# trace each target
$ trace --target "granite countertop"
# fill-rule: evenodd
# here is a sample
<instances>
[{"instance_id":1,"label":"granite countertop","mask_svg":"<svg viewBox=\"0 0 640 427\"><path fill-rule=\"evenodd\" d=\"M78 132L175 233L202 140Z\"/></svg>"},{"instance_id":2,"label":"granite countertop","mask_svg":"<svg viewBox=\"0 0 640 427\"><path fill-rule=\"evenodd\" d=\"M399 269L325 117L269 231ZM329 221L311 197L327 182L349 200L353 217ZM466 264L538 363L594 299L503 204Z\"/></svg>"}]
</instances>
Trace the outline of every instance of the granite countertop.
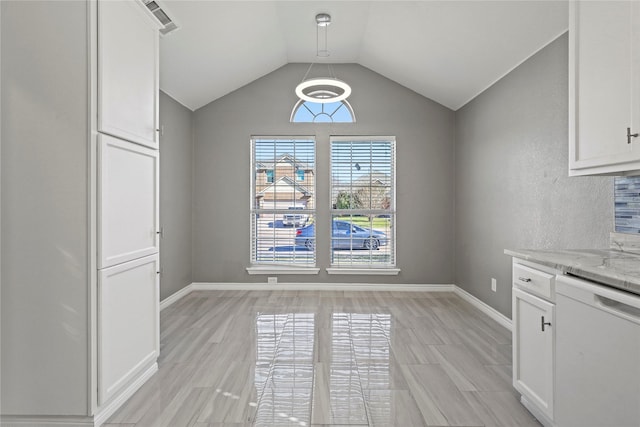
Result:
<instances>
[{"instance_id":1,"label":"granite countertop","mask_svg":"<svg viewBox=\"0 0 640 427\"><path fill-rule=\"evenodd\" d=\"M534 250L524 249L510 250L506 249L505 254L525 260L538 263L583 278L640 295L640 254L632 253L614 249L572 250Z\"/></svg>"}]
</instances>

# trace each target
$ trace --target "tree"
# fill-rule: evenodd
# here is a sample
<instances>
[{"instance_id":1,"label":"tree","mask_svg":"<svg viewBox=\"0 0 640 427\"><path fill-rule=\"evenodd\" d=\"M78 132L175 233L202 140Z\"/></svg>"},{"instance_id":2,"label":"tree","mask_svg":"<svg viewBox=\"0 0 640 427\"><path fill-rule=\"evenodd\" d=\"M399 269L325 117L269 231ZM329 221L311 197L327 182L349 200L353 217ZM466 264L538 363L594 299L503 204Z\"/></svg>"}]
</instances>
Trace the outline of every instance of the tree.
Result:
<instances>
[{"instance_id":1,"label":"tree","mask_svg":"<svg viewBox=\"0 0 640 427\"><path fill-rule=\"evenodd\" d=\"M336 201L336 209L358 209L362 208L362 203L360 199L357 194L349 193L345 191L341 191L337 194Z\"/></svg>"},{"instance_id":2,"label":"tree","mask_svg":"<svg viewBox=\"0 0 640 427\"><path fill-rule=\"evenodd\" d=\"M367 209L389 209L389 203L388 190L386 187L374 185L374 186L359 189L356 195L361 204L361 207Z\"/></svg>"}]
</instances>

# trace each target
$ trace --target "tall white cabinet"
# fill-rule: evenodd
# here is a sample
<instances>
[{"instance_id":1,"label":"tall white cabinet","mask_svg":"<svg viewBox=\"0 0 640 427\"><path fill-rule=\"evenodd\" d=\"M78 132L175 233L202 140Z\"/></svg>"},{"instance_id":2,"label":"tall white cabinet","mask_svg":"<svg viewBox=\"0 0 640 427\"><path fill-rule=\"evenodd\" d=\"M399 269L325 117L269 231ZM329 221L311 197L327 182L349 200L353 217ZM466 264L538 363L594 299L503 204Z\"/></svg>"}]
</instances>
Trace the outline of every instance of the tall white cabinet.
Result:
<instances>
[{"instance_id":1,"label":"tall white cabinet","mask_svg":"<svg viewBox=\"0 0 640 427\"><path fill-rule=\"evenodd\" d=\"M635 1L570 1L569 50L569 108L569 175L626 174L637 174L640 170L640 29L640 3Z\"/></svg>"},{"instance_id":2,"label":"tall white cabinet","mask_svg":"<svg viewBox=\"0 0 640 427\"><path fill-rule=\"evenodd\" d=\"M129 395L146 376L158 369L156 362L159 353L159 249L160 227L159 223L158 78L158 27L139 1L115 1L99 0L97 6L97 274L97 406L103 407L124 394Z\"/></svg>"},{"instance_id":3,"label":"tall white cabinet","mask_svg":"<svg viewBox=\"0 0 640 427\"><path fill-rule=\"evenodd\" d=\"M159 348L159 242L158 39L160 25L140 0L87 0L66 2L0 2L2 41L2 193L2 279L1 414L0 424L37 426L99 426L157 371Z\"/></svg>"}]
</instances>

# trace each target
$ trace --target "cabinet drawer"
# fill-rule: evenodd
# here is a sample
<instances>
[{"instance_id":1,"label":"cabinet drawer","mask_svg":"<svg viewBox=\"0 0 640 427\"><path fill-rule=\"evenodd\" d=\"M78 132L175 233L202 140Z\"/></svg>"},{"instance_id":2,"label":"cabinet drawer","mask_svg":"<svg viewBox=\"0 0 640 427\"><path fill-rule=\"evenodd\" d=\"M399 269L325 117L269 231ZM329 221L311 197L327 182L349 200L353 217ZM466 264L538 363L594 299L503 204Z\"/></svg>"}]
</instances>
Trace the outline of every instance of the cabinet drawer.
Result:
<instances>
[{"instance_id":1,"label":"cabinet drawer","mask_svg":"<svg viewBox=\"0 0 640 427\"><path fill-rule=\"evenodd\" d=\"M514 263L513 266L513 273L512 278L514 286L524 289L531 293L550 299L552 298L552 289L555 276L546 272L525 265Z\"/></svg>"}]
</instances>

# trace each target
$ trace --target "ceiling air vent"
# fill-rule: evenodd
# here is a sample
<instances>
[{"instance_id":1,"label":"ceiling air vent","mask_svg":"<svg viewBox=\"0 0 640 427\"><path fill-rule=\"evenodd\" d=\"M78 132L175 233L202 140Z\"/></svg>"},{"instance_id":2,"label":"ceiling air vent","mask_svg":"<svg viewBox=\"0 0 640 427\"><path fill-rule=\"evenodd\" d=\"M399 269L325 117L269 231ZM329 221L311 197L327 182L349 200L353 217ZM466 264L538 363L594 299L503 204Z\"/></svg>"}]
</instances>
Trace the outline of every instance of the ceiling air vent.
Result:
<instances>
[{"instance_id":1,"label":"ceiling air vent","mask_svg":"<svg viewBox=\"0 0 640 427\"><path fill-rule=\"evenodd\" d=\"M159 30L162 35L166 35L178 29L179 28L175 21L170 17L167 11L166 7L160 5L158 0L142 0L143 3L162 25L164 27Z\"/></svg>"}]
</instances>

